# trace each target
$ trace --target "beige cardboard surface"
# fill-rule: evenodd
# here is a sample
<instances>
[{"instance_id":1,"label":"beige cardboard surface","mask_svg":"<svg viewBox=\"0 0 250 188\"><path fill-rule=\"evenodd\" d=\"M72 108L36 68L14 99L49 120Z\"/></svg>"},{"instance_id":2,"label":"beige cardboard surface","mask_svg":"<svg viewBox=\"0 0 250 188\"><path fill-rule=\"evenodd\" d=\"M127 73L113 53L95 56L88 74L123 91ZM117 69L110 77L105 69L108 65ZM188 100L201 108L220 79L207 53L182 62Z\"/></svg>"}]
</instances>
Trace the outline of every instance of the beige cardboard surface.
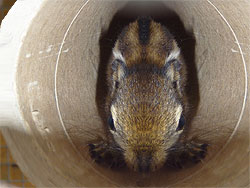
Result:
<instances>
[{"instance_id":1,"label":"beige cardboard surface","mask_svg":"<svg viewBox=\"0 0 250 188\"><path fill-rule=\"evenodd\" d=\"M43 0L35 9L32 18L24 14L23 26L22 39L13 38L4 46L0 46L0 52L9 51L5 58L5 62L9 61L11 76L5 77L11 79L7 85L12 96L8 101L10 112L0 117L5 119L3 129L4 135L11 150L19 165L31 182L38 186L79 186L92 187L129 186L216 187L230 186L236 187L249 185L249 103L247 91L249 87L248 77L249 73L249 21L250 3L246 1L185 1L143 2L106 1L62 0L58 1L50 0ZM175 35L182 49L186 61L189 67L189 93L192 115L190 136L197 134L211 142L209 153L204 162L193 167L178 171L169 169L156 172L149 177L143 177L131 171L114 171L100 167L92 162L88 155L86 143L97 135L103 135L102 125L104 120L102 119L104 100L106 94L105 79L105 69L112 50L112 43L115 39L120 28L141 14L149 14L157 20L168 26ZM2 31L8 30L8 23L15 24L12 18L19 16L18 11L22 12L22 2L15 6L6 21ZM34 2L26 0L26 8L34 6ZM11 59L11 50L18 58ZM11 84L15 86L17 90L11 90ZM12 42L19 44L10 48ZM11 117L12 111L16 113L16 117Z\"/></svg>"}]
</instances>

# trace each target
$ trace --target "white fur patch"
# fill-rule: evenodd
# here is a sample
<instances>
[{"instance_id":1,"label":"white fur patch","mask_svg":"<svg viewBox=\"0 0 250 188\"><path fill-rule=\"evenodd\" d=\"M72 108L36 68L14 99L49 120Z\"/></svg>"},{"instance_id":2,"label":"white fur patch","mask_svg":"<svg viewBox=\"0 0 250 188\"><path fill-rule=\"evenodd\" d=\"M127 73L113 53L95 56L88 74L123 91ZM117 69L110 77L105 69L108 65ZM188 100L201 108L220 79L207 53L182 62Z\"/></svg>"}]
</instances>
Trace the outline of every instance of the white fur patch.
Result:
<instances>
[{"instance_id":1,"label":"white fur patch","mask_svg":"<svg viewBox=\"0 0 250 188\"><path fill-rule=\"evenodd\" d=\"M120 128L116 126L117 116L117 114L114 106L112 104L111 106L111 113L113 120L115 128L117 130ZM114 135L116 131L115 131L111 130L110 130Z\"/></svg>"},{"instance_id":2,"label":"white fur patch","mask_svg":"<svg viewBox=\"0 0 250 188\"><path fill-rule=\"evenodd\" d=\"M179 106L176 111L176 115L175 113L176 117L177 123L178 121L179 120L182 113L182 108L183 107Z\"/></svg>"},{"instance_id":3,"label":"white fur patch","mask_svg":"<svg viewBox=\"0 0 250 188\"><path fill-rule=\"evenodd\" d=\"M111 107L111 112L113 120L116 121L117 116L115 108L112 104Z\"/></svg>"},{"instance_id":4,"label":"white fur patch","mask_svg":"<svg viewBox=\"0 0 250 188\"><path fill-rule=\"evenodd\" d=\"M172 51L171 52L167 58L166 59L165 63L169 62L170 61L178 58L180 54L180 49L178 48L176 48Z\"/></svg>"},{"instance_id":5,"label":"white fur patch","mask_svg":"<svg viewBox=\"0 0 250 188\"><path fill-rule=\"evenodd\" d=\"M115 59L118 59L124 62L124 64L125 62L126 64L125 59L122 55L120 51L116 49L113 49L113 55Z\"/></svg>"}]
</instances>

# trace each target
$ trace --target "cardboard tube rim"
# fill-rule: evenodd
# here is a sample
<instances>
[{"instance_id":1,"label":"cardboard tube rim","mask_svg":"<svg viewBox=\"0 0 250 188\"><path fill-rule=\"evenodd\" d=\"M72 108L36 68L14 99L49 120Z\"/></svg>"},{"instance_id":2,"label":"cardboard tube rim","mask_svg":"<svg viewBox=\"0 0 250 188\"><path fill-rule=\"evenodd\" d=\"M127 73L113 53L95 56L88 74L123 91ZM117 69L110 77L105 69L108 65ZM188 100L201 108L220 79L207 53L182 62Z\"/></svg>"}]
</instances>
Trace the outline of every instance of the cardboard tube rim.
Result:
<instances>
[{"instance_id":1,"label":"cardboard tube rim","mask_svg":"<svg viewBox=\"0 0 250 188\"><path fill-rule=\"evenodd\" d=\"M72 9L72 14L65 18L65 22L70 23L69 28L62 26L65 33L58 49L58 53L55 58L51 57L49 61L56 62L56 72L54 81L56 86L54 91L56 95L56 107L59 114L59 120L56 120L55 125L44 126L41 123L43 113L43 109L37 108L39 106L38 102L22 101L23 100L22 96L19 96L19 102L17 102L17 96L12 94L16 92L11 87L15 82L13 76L4 87L0 88L0 90L7 90L9 91L8 95L13 96L8 101L11 107L7 117L6 113L1 115L1 123L4 118L8 120L1 124L2 127L8 127L9 130L4 130L7 142L21 167L27 174L31 180L39 186L60 186L64 185L71 186L91 186L91 178L95 179L94 174L100 179L93 184L96 185L101 185L112 186L125 185L123 179L116 174L99 168L93 164L86 164L85 173L81 170L83 167L81 163L77 168L76 161L81 162L88 160L87 156L82 157L80 150L76 143L76 140L72 140L72 132L71 134L69 125L64 125L65 120L69 120L71 118L65 112L65 108L69 107L66 99L60 94L65 91L67 97L72 95L68 92L73 91L79 85L74 86L75 88L66 87L69 91L64 90L61 84L68 81L63 78L67 78L68 74L64 75L62 67L72 55L69 46L67 39L73 36L71 30L79 31L76 23L85 23L77 19L86 4L91 4L87 10L89 14L95 12L94 8L97 4L87 1L78 1ZM31 0L26 0L15 5L3 24L1 31L15 33L15 37L17 37L20 44L11 53L16 54L16 59L14 62L12 56L6 56L5 63L10 63L12 67L11 69L11 75L15 74L13 67L17 66L13 64L19 63L20 72L18 72L18 78L25 79L20 70L23 68L20 63L28 61L39 59L37 54L27 53L28 44L32 44L32 37L37 32L34 28L38 25L35 21L44 19L41 16L43 11L47 10L45 7L56 2L44 1L40 0L38 4ZM247 60L244 55L243 50L237 35L237 32L233 30L234 27L230 25L230 21L227 21L227 16L223 17L219 7L223 6L219 3L207 0L206 2L214 8L225 23L230 31L225 34L233 35L240 53L240 58L243 63L244 80L244 91L240 91L236 94L243 96L243 105L238 111L240 112L238 119L235 123L234 129L232 133L223 148L212 158L213 162L218 155L218 161L221 160L221 153L227 154L230 153L229 143L234 144L234 139L238 137L239 128L246 130L247 118L242 119L248 111L247 105L249 106L247 99L248 94L247 91L249 86L247 74ZM24 14L24 20L20 19L20 27L18 27L13 30L9 31L7 24L11 22L13 17L19 17L19 7L25 6L29 9L33 5L35 6L33 14ZM176 180L176 184L172 183L171 186L178 186L189 185L190 181L201 178L199 172L206 172L209 167L205 165L202 167L197 169L197 171L190 176L186 176L182 181ZM31 151L36 151L38 154L31 155L31 153L27 153L31 161L30 166L26 166L27 162L22 154L27 148L26 146L19 147L21 143L15 143L17 138L26 140L23 142L30 143ZM79 177L71 177L67 170L70 165L65 164L66 168L60 167L60 161L66 160L71 154L73 158L68 160L68 163L75 167L72 170L72 174L82 173L83 175L89 174L90 176L84 181ZM41 168L41 173L48 172L48 175L43 175L39 178L32 174L30 170L34 170L35 166L35 160L40 159L39 152L46 168ZM66 135L58 137L63 139L58 144L49 134L59 130ZM24 96L28 99L38 99L33 97L36 96L39 89L35 83L30 89L32 91L30 96ZM52 156L59 152L65 146L65 156L57 156L59 159L53 159ZM99 27L107 27L108 23L104 23L106 19L102 19L99 24L96 20L95 24ZM49 92L47 91L44 83L39 81L39 87L43 88L44 94L49 96ZM23 80L23 84L19 79L18 82L19 91L20 91L27 86L23 85L28 80ZM18 121L10 115L14 113L24 113L18 117L20 117ZM218 185L225 185L228 183L217 180ZM100 124L100 120L97 116L93 121ZM87 96L91 96L93 91L83 93ZM27 115L27 110L29 107L33 113ZM56 173L57 173L52 181L49 177ZM220 173L219 169L214 169L214 173ZM26 138L21 133L27 134L30 138ZM4 48L0 46L0 52L4 52ZM85 75L79 73L78 77L81 78ZM126 177L129 179L133 182L134 181L133 177ZM135 182L139 185L147 185L140 182ZM114 5L111 9L120 9ZM56 126L59 121L61 128ZM92 108L88 111L95 111L96 109ZM87 114L86 117L89 118L92 114ZM104 12L106 4L103 9L98 9ZM201 185L198 181L193 184ZM22 106L17 109L17 104ZM90 42L90 40L86 39L86 43ZM53 79L47 81L53 83ZM47 121L53 121L50 119L44 119ZM106 13L105 12L105 16L111 16ZM96 52L94 46L92 51ZM67 56L66 57L66 52L70 52ZM47 47L49 43L43 45ZM93 62L97 59L93 57ZM156 182L151 182L153 186ZM108 178L105 173L109 174ZM33 49L35 53L37 49ZM54 48L50 51L54 52ZM88 78L93 80L96 78ZM237 87L241 89L241 85ZM2 100L0 104L4 104ZM243 124L243 128L239 126ZM239 151L243 151L242 147ZM153 180L157 182L157 178ZM62 8L59 5L58 9ZM176 9L178 13L178 6ZM106 20L112 19L110 17ZM29 69L22 69L25 71ZM30 103L31 106L26 105ZM2 32L0 37L3 36ZM75 46L78 47L76 42ZM45 165L46 161L48 166ZM47 67L49 72L49 67ZM48 85L50 88L50 83ZM70 148L70 146L75 148Z\"/></svg>"}]
</instances>

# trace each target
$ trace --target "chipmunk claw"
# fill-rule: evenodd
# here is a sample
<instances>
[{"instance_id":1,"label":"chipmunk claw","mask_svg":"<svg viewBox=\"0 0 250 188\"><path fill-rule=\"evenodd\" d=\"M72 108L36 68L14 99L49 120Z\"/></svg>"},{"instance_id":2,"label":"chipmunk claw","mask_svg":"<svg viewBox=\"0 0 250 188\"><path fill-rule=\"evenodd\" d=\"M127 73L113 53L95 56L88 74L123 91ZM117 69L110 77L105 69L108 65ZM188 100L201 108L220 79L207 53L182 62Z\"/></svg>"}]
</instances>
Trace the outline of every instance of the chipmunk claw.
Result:
<instances>
[{"instance_id":1,"label":"chipmunk claw","mask_svg":"<svg viewBox=\"0 0 250 188\"><path fill-rule=\"evenodd\" d=\"M171 166L180 169L184 168L185 165L186 167L186 164L191 163L189 162L196 164L200 162L206 157L208 144L201 144L193 142L189 142L179 146L179 149L175 150L179 152L174 152L172 155L170 152L167 162L168 166Z\"/></svg>"},{"instance_id":2,"label":"chipmunk claw","mask_svg":"<svg viewBox=\"0 0 250 188\"><path fill-rule=\"evenodd\" d=\"M89 149L90 157L97 163L102 165L107 166L111 168L119 168L124 166L125 164L122 154L116 150L112 149L108 143L101 142L99 143L93 144L89 144Z\"/></svg>"},{"instance_id":3,"label":"chipmunk claw","mask_svg":"<svg viewBox=\"0 0 250 188\"><path fill-rule=\"evenodd\" d=\"M208 144L201 144L193 142L191 142L187 144L186 147L187 148L186 151L188 154L188 158L189 158L191 162L195 163L195 164L200 162L206 157Z\"/></svg>"}]
</instances>

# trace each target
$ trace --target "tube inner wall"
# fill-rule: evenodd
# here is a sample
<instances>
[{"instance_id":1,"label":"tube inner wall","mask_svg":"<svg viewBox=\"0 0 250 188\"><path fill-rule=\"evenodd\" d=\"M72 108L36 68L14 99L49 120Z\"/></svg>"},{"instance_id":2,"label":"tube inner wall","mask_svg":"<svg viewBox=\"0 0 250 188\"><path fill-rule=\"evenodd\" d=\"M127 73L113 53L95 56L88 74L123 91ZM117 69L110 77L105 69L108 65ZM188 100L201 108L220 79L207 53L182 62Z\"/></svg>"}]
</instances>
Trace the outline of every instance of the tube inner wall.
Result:
<instances>
[{"instance_id":1,"label":"tube inner wall","mask_svg":"<svg viewBox=\"0 0 250 188\"><path fill-rule=\"evenodd\" d=\"M249 19L250 3L246 1L185 1L140 2L130 1L101 1L67 0L53 1L47 0L41 4L34 17L26 26L26 34L23 38L22 43L17 50L18 57L15 75L15 95L17 99L21 116L21 124L13 123L3 127L4 135L14 157L31 182L38 186L84 186L88 187L135 186L213 187L238 186L249 186L249 102L247 92L249 85L247 81L247 71L249 71L249 56L247 52L249 48ZM108 90L105 86L106 68L114 42L121 28L140 15L150 15L156 20L166 25L175 36L182 50L188 66L189 76L188 94L191 104L190 136L198 135L212 144L208 147L209 152L204 162L183 170L165 169L160 170L145 178L128 170L112 170L98 166L90 159L86 143L98 135L103 135L103 112L104 100ZM22 2L13 7L12 16L18 16L16 12L22 10ZM7 16L6 23L12 21Z\"/></svg>"}]
</instances>

